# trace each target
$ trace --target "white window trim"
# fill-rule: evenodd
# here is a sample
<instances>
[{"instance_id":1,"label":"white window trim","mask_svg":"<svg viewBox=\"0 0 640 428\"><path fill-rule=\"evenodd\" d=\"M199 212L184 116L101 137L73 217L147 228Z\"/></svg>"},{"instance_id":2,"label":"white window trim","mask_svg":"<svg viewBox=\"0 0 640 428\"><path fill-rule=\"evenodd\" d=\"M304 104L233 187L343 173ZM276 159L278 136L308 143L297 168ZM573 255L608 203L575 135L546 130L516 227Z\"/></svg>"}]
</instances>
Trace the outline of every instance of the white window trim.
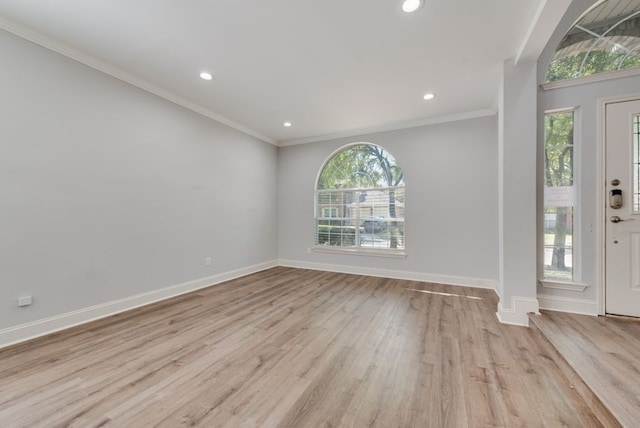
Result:
<instances>
[{"instance_id":1,"label":"white window trim","mask_svg":"<svg viewBox=\"0 0 640 428\"><path fill-rule=\"evenodd\" d=\"M589 285L572 281L567 281L553 280L543 279L539 281L540 285L544 288L565 290L579 292L584 292L589 286Z\"/></svg>"},{"instance_id":2,"label":"white window trim","mask_svg":"<svg viewBox=\"0 0 640 428\"><path fill-rule=\"evenodd\" d=\"M311 248L312 252L321 253L325 253L342 254L362 256L371 256L387 258L407 258L407 253L403 250L374 249L358 248L351 248L323 245L316 245Z\"/></svg>"}]
</instances>

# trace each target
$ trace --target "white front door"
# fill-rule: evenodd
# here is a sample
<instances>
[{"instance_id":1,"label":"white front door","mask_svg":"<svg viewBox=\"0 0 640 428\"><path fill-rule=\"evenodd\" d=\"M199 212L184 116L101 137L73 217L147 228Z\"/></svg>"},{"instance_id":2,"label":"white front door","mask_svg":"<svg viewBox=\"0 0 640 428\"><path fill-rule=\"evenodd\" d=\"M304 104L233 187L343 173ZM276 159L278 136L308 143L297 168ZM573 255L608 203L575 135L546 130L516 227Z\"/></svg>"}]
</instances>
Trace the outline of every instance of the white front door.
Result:
<instances>
[{"instance_id":1,"label":"white front door","mask_svg":"<svg viewBox=\"0 0 640 428\"><path fill-rule=\"evenodd\" d=\"M606 131L606 243L605 247L606 255L606 313L640 317L640 100L631 101L607 104L605 121Z\"/></svg>"}]
</instances>

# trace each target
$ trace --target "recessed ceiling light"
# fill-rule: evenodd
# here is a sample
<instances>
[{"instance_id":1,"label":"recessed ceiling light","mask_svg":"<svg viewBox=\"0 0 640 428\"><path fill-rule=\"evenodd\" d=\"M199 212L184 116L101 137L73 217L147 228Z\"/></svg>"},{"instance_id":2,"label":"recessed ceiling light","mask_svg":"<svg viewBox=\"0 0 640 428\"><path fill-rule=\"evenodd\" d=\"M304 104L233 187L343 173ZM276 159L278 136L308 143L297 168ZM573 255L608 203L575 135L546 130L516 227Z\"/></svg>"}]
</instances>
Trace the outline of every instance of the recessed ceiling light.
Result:
<instances>
[{"instance_id":1,"label":"recessed ceiling light","mask_svg":"<svg viewBox=\"0 0 640 428\"><path fill-rule=\"evenodd\" d=\"M422 3L422 0L403 0L402 5L402 10L409 13L417 10L421 7Z\"/></svg>"},{"instance_id":2,"label":"recessed ceiling light","mask_svg":"<svg viewBox=\"0 0 640 428\"><path fill-rule=\"evenodd\" d=\"M423 97L424 100L431 100L435 98L435 94L431 93L426 93Z\"/></svg>"},{"instance_id":3,"label":"recessed ceiling light","mask_svg":"<svg viewBox=\"0 0 640 428\"><path fill-rule=\"evenodd\" d=\"M291 127L292 125L292 123L290 122L284 122L283 125L285 127Z\"/></svg>"},{"instance_id":4,"label":"recessed ceiling light","mask_svg":"<svg viewBox=\"0 0 640 428\"><path fill-rule=\"evenodd\" d=\"M206 72L202 72L201 71L200 76L203 80L212 80L213 78L213 77L210 73Z\"/></svg>"}]
</instances>

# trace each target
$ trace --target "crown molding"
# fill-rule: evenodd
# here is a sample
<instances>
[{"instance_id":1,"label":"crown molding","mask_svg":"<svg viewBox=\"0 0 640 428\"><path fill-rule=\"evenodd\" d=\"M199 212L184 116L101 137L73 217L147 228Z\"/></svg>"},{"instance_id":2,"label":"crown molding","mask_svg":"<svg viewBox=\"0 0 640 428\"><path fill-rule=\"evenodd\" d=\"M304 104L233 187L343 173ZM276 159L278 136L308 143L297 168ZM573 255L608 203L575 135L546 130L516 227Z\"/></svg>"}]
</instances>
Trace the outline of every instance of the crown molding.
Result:
<instances>
[{"instance_id":1,"label":"crown molding","mask_svg":"<svg viewBox=\"0 0 640 428\"><path fill-rule=\"evenodd\" d=\"M277 144L281 147L297 145L317 142L333 140L341 138L351 137L382 132L393 131L443 123L497 115L497 109L491 108L449 115L423 118L415 120L367 128L362 128L338 133L281 141Z\"/></svg>"},{"instance_id":2,"label":"crown molding","mask_svg":"<svg viewBox=\"0 0 640 428\"><path fill-rule=\"evenodd\" d=\"M455 114L423 118L405 122L393 123L374 127L362 128L336 133L313 136L296 139L278 141L248 127L238 123L198 104L188 100L176 94L83 52L7 18L0 16L0 29L78 62L164 99L220 123L270 144L281 147L318 142L361 135L406 129L424 126L496 115L498 111L495 107Z\"/></svg>"},{"instance_id":3,"label":"crown molding","mask_svg":"<svg viewBox=\"0 0 640 428\"><path fill-rule=\"evenodd\" d=\"M161 88L143 79L137 77L92 56L68 46L63 43L8 19L0 16L0 28L10 33L64 56L132 85L199 114L220 123L273 145L278 145L275 140L193 102L187 100L171 92Z\"/></svg>"}]
</instances>

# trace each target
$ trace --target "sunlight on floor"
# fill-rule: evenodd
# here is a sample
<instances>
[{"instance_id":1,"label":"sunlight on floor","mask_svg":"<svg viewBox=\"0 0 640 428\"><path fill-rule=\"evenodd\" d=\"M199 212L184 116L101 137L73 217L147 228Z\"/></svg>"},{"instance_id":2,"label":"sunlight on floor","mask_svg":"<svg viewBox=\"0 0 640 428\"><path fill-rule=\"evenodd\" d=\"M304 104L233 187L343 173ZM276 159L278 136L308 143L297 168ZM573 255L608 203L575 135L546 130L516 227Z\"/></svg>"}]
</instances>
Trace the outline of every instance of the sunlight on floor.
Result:
<instances>
[{"instance_id":1,"label":"sunlight on floor","mask_svg":"<svg viewBox=\"0 0 640 428\"><path fill-rule=\"evenodd\" d=\"M474 296L467 296L463 295L455 294L440 292L430 291L426 290L410 289L406 288L406 290L424 293L440 295L445 296L462 297L475 300L483 300L482 298Z\"/></svg>"}]
</instances>

